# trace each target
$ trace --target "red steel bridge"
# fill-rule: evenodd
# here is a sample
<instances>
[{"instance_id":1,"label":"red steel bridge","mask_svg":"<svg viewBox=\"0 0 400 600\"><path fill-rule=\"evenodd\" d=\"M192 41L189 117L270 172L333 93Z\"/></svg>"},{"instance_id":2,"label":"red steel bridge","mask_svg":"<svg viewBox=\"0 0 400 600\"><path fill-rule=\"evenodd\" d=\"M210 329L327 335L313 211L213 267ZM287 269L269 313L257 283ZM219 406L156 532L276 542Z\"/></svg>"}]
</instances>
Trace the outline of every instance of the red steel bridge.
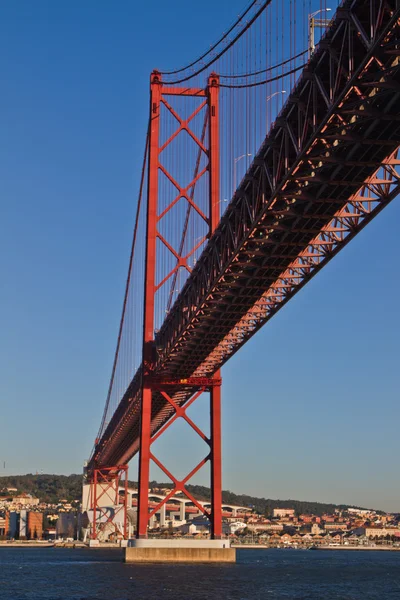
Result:
<instances>
[{"instance_id":1,"label":"red steel bridge","mask_svg":"<svg viewBox=\"0 0 400 600\"><path fill-rule=\"evenodd\" d=\"M212 538L221 537L221 367L288 301L398 194L400 183L400 0L345 0L326 5L325 0L254 0L207 52L180 69L166 72L154 70L150 79L149 120L125 296L111 379L100 429L87 468L87 480L92 484L93 538L104 524L99 498L107 487L118 486L129 460L139 452L138 537L146 537L149 518L179 491L210 518ZM175 477L155 454L153 444L177 418L183 418L208 446L207 454L182 481ZM186 490L186 483L209 461L211 480L211 509L206 509ZM148 503L149 468L152 460L173 483L173 489L156 507ZM204 391L210 393L210 431L207 436L189 417L186 410Z\"/></svg>"}]
</instances>

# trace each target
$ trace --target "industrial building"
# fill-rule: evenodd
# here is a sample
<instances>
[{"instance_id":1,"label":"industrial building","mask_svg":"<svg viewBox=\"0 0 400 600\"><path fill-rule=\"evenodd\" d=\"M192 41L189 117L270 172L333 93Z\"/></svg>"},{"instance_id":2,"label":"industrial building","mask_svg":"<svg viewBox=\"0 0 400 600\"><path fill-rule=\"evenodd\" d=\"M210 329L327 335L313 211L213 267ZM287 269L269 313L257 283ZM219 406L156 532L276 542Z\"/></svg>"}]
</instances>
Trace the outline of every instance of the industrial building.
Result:
<instances>
[{"instance_id":1,"label":"industrial building","mask_svg":"<svg viewBox=\"0 0 400 600\"><path fill-rule=\"evenodd\" d=\"M22 540L27 539L41 539L43 535L43 514L38 512L23 510L19 512L12 511L6 513L4 521L4 536L9 539L18 539ZM0 522L0 536L1 532L1 519Z\"/></svg>"}]
</instances>

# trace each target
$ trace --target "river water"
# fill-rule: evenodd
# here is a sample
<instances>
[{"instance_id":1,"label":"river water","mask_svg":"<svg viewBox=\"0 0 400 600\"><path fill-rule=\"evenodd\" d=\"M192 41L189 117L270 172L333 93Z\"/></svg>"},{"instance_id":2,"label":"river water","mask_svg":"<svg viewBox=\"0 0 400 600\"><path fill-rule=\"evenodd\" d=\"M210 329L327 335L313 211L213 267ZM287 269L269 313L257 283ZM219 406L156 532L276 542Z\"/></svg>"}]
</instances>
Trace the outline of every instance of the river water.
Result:
<instances>
[{"instance_id":1,"label":"river water","mask_svg":"<svg viewBox=\"0 0 400 600\"><path fill-rule=\"evenodd\" d=\"M120 550L86 549L22 548L0 548L0 600L145 600L149 599L178 600L202 599L235 600L400 600L400 552L352 551L314 551L292 550L237 550L237 564L228 565L129 565L122 562L123 555Z\"/></svg>"}]
</instances>

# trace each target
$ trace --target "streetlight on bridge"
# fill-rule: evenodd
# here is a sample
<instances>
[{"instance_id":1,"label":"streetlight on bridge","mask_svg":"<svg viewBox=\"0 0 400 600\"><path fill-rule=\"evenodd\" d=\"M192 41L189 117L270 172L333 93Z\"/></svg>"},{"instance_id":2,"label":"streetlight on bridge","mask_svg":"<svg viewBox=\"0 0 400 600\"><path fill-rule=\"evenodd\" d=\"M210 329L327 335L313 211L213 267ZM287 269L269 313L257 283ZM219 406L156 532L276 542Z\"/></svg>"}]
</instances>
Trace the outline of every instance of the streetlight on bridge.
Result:
<instances>
[{"instance_id":1,"label":"streetlight on bridge","mask_svg":"<svg viewBox=\"0 0 400 600\"><path fill-rule=\"evenodd\" d=\"M249 157L253 155L250 153L246 153L244 154L243 154L238 157L234 158L233 180L233 187L235 192L236 186L236 179L237 163L242 159L245 157Z\"/></svg>"},{"instance_id":2,"label":"streetlight on bridge","mask_svg":"<svg viewBox=\"0 0 400 600\"><path fill-rule=\"evenodd\" d=\"M254 156L250 153L246 153L234 158L233 180L233 190L235 191L237 184L237 163L242 159L246 157L249 157ZM266 102L267 102L277 95L282 93L282 95L286 93L286 90L280 90L273 93L266 97ZM223 199L224 203L227 199Z\"/></svg>"},{"instance_id":3,"label":"streetlight on bridge","mask_svg":"<svg viewBox=\"0 0 400 600\"><path fill-rule=\"evenodd\" d=\"M286 90L278 90L271 94L266 97L266 103L267 103L274 97L280 94L282 95L286 94ZM267 132L268 132L270 125L270 118L272 113L270 111L270 114L267 107L266 112L266 128Z\"/></svg>"},{"instance_id":4,"label":"streetlight on bridge","mask_svg":"<svg viewBox=\"0 0 400 600\"><path fill-rule=\"evenodd\" d=\"M266 97L266 102L267 102L273 98L275 96L279 94L283 94L282 95L286 93L286 90L279 90L270 95Z\"/></svg>"},{"instance_id":5,"label":"streetlight on bridge","mask_svg":"<svg viewBox=\"0 0 400 600\"><path fill-rule=\"evenodd\" d=\"M315 28L318 27L320 28L327 27L329 23L329 19L314 19L317 14L322 13L330 12L332 8L327 8L325 9L321 9L316 11L309 15L309 59L313 55L315 48Z\"/></svg>"}]
</instances>

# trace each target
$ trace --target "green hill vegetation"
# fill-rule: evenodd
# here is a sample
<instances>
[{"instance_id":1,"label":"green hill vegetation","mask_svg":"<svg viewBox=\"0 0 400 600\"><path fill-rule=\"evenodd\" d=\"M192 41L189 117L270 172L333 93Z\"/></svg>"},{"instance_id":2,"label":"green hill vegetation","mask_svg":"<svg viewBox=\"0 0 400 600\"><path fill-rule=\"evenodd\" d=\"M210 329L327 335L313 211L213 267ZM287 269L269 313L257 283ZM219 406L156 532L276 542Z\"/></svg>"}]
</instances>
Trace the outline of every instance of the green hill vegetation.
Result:
<instances>
[{"instance_id":1,"label":"green hill vegetation","mask_svg":"<svg viewBox=\"0 0 400 600\"><path fill-rule=\"evenodd\" d=\"M25 475L0 477L0 495L7 495L6 488L17 488L18 493L29 493L48 503L57 503L60 499L65 499L70 502L81 498L82 480L82 475L73 474L68 476L62 475L40 474L41 475L29 474ZM222 494L224 503L249 507L260 514L271 515L274 508L294 508L297 514L310 514L321 515L325 513L333 513L335 509L345 510L349 505L339 505L309 501L287 500L278 500L255 497L244 494L238 494L225 490ZM196 499L205 500L210 500L210 489L204 486L196 485L188 485L187 489ZM158 483L154 481L150 483L150 488L172 488L172 483ZM130 481L128 485L136 487L136 482Z\"/></svg>"},{"instance_id":2,"label":"green hill vegetation","mask_svg":"<svg viewBox=\"0 0 400 600\"><path fill-rule=\"evenodd\" d=\"M82 489L82 475L71 475L67 476L63 475L41 474L40 475L30 474L24 475L0 477L0 494L6 494L6 488L16 488L19 493L29 493L43 501L49 503L56 503L63 498L69 501L81 499Z\"/></svg>"}]
</instances>

